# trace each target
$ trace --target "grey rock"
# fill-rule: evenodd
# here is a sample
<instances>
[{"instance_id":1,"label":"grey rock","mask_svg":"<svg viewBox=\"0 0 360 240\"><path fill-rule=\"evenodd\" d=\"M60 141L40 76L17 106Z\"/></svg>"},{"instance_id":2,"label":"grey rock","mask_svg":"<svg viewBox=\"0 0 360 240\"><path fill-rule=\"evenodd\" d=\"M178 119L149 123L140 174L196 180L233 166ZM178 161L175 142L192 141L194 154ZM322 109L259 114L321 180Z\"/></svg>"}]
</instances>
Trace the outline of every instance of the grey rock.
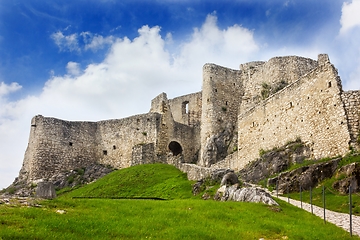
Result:
<instances>
[{"instance_id":1,"label":"grey rock","mask_svg":"<svg viewBox=\"0 0 360 240\"><path fill-rule=\"evenodd\" d=\"M257 183L261 180L265 179L272 175L279 173L289 168L291 164L302 163L305 158L310 158L311 154L310 148L299 141L297 141L288 144L281 148L275 149L264 154L260 158L246 166L239 173L243 181L253 183Z\"/></svg>"},{"instance_id":2,"label":"grey rock","mask_svg":"<svg viewBox=\"0 0 360 240\"><path fill-rule=\"evenodd\" d=\"M54 186L52 182L39 182L36 189L36 197L41 198L47 199L51 199L56 198L56 194Z\"/></svg>"},{"instance_id":3,"label":"grey rock","mask_svg":"<svg viewBox=\"0 0 360 240\"><path fill-rule=\"evenodd\" d=\"M203 152L203 162L206 167L210 167L213 164L225 158L228 154L228 149L230 144L233 139L233 137L234 127L230 124L228 124L223 131L211 136L210 137L207 141Z\"/></svg>"},{"instance_id":4,"label":"grey rock","mask_svg":"<svg viewBox=\"0 0 360 240\"><path fill-rule=\"evenodd\" d=\"M334 175L337 168L339 162L342 158L338 158L333 160L326 162L314 164L309 166L305 166L294 170L282 173L278 176L274 178L270 178L268 181L268 186L276 186L276 181L278 184L278 190L287 193L287 191L292 192L300 192L300 185L303 190L309 190L311 186L312 188L318 185L322 181L328 178L330 178Z\"/></svg>"},{"instance_id":5,"label":"grey rock","mask_svg":"<svg viewBox=\"0 0 360 240\"><path fill-rule=\"evenodd\" d=\"M230 173L225 174L221 181L220 186L227 185L231 185L238 184L239 182L238 176L234 173L232 172L228 172Z\"/></svg>"},{"instance_id":6,"label":"grey rock","mask_svg":"<svg viewBox=\"0 0 360 240\"><path fill-rule=\"evenodd\" d=\"M269 205L277 205L279 204L275 201L274 201L270 194L264 190L259 188L251 187L240 188L238 184L234 184L234 185L226 187L225 185L219 188L214 198L215 200L228 201L248 202L263 203Z\"/></svg>"},{"instance_id":7,"label":"grey rock","mask_svg":"<svg viewBox=\"0 0 360 240\"><path fill-rule=\"evenodd\" d=\"M349 186L351 185L352 192L359 192L360 190L360 163L356 162L344 166L342 167L336 172L335 177L340 179L333 183L333 188L340 192L340 193L345 194L349 192Z\"/></svg>"}]
</instances>

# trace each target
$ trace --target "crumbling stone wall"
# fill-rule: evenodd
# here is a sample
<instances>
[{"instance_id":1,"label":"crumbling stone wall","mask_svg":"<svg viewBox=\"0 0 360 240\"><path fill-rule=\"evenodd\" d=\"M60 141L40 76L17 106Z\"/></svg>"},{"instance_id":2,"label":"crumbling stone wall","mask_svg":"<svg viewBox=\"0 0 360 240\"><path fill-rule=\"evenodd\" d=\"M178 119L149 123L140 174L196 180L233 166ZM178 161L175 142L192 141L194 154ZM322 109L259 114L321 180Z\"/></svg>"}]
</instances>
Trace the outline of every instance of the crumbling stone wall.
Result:
<instances>
[{"instance_id":1,"label":"crumbling stone wall","mask_svg":"<svg viewBox=\"0 0 360 240\"><path fill-rule=\"evenodd\" d=\"M193 127L199 125L200 125L201 119L202 97L202 92L197 92L199 93L195 93L178 97L173 99L168 100L171 111L173 118L174 121L183 124L188 125Z\"/></svg>"},{"instance_id":2,"label":"crumbling stone wall","mask_svg":"<svg viewBox=\"0 0 360 240\"><path fill-rule=\"evenodd\" d=\"M319 66L300 78L300 79L246 112L242 112L239 116L238 123L239 138L238 141L239 146L238 159L235 168L240 169L250 162L257 158L261 149L267 150L284 145L288 142L299 138L311 148L313 156L316 159L346 154L348 151L350 138L345 111L341 97L341 83L336 70L330 63L326 57L320 55Z\"/></svg>"},{"instance_id":3,"label":"crumbling stone wall","mask_svg":"<svg viewBox=\"0 0 360 240\"><path fill-rule=\"evenodd\" d=\"M23 166L18 177L26 181L31 181L37 179L46 179L61 171L74 169L86 166L95 163L99 163L117 168L122 168L131 166L133 146L140 144L156 143L160 126L161 119L161 115L157 113L150 113L148 114L138 115L123 119L102 121L98 122L73 122L52 118L46 118L42 116L36 116L32 119L31 130L28 147L26 151Z\"/></svg>"},{"instance_id":4,"label":"crumbling stone wall","mask_svg":"<svg viewBox=\"0 0 360 240\"><path fill-rule=\"evenodd\" d=\"M343 92L342 97L343 100L348 122L349 132L350 130L351 146L356 149L360 151L360 140L359 136L360 128L359 130L360 110L360 91L346 91L348 92Z\"/></svg>"},{"instance_id":5,"label":"crumbling stone wall","mask_svg":"<svg viewBox=\"0 0 360 240\"><path fill-rule=\"evenodd\" d=\"M149 143L147 144L138 144L133 147L132 152L132 157L130 166L133 166L142 164L146 164L155 163L155 154L154 145L153 143Z\"/></svg>"},{"instance_id":6,"label":"crumbling stone wall","mask_svg":"<svg viewBox=\"0 0 360 240\"><path fill-rule=\"evenodd\" d=\"M287 85L297 81L299 78L318 66L318 62L312 59L295 56L286 56L284 57L275 57L266 62L252 62L240 65L240 69L242 72L241 76L245 92L241 104L241 110L244 111L254 106L266 97L265 96L275 92Z\"/></svg>"},{"instance_id":7,"label":"crumbling stone wall","mask_svg":"<svg viewBox=\"0 0 360 240\"><path fill-rule=\"evenodd\" d=\"M157 113L147 113L149 114L137 115L122 119L116 119L97 122L98 128L97 134L98 133L96 157L99 163L106 165L110 165L116 168L123 168L131 166L132 153L133 147L138 144L148 144L152 143L155 145L160 131L161 115Z\"/></svg>"},{"instance_id":8,"label":"crumbling stone wall","mask_svg":"<svg viewBox=\"0 0 360 240\"><path fill-rule=\"evenodd\" d=\"M73 122L65 121L53 118L48 118L38 115L33 118L31 122L31 127L29 141L25 155L22 168L19 175L20 181L31 181L31 180L47 178L51 176L56 172L60 171L74 169L96 162L96 152L97 124L93 122Z\"/></svg>"}]
</instances>

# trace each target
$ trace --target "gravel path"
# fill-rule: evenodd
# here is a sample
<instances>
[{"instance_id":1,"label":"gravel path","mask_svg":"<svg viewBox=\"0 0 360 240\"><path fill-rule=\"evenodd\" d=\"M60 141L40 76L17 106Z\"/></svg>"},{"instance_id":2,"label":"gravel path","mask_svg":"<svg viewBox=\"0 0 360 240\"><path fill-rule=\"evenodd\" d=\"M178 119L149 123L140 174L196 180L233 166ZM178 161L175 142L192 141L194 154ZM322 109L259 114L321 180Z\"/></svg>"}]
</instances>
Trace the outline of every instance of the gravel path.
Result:
<instances>
[{"instance_id":1,"label":"gravel path","mask_svg":"<svg viewBox=\"0 0 360 240\"><path fill-rule=\"evenodd\" d=\"M344 229L349 232L350 232L350 218L349 214L335 212L326 209L325 212L325 218L327 222L330 222ZM352 219L352 234L360 236L360 216L354 216L353 214ZM313 205L313 213L323 219L324 213L323 208ZM290 199L289 199L289 203L300 208L301 206L301 202L296 200ZM303 202L302 204L302 208L307 211L311 213L311 205ZM287 202L288 198L279 196L278 198L282 200ZM276 195L272 197L276 198Z\"/></svg>"}]
</instances>

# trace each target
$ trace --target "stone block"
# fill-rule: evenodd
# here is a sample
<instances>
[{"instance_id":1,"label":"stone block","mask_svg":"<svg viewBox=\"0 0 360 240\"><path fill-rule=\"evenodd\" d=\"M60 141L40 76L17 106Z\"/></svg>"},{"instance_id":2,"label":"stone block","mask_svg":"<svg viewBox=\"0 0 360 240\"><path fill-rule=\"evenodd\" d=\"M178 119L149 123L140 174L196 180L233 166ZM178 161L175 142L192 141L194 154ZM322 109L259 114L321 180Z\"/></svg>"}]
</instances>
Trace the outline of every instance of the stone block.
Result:
<instances>
[{"instance_id":1,"label":"stone block","mask_svg":"<svg viewBox=\"0 0 360 240\"><path fill-rule=\"evenodd\" d=\"M35 196L39 198L50 199L56 198L56 194L54 186L52 182L39 182L36 189L36 194Z\"/></svg>"}]
</instances>

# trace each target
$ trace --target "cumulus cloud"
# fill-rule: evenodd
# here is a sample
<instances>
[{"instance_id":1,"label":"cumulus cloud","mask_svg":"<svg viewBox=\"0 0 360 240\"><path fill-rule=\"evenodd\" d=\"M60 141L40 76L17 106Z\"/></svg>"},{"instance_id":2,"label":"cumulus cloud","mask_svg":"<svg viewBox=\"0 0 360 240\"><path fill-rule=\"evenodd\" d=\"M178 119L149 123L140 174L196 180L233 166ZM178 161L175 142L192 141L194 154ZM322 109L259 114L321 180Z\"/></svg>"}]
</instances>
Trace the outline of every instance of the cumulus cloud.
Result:
<instances>
[{"instance_id":1,"label":"cumulus cloud","mask_svg":"<svg viewBox=\"0 0 360 240\"><path fill-rule=\"evenodd\" d=\"M98 35L86 34L80 35L87 38L86 43L90 49L109 44L109 50L102 63L90 64L82 69L78 63L70 61L66 66L67 74L60 76L52 75L43 88L41 94L34 96L30 96L15 102L5 102L4 104L7 108L7 115L11 115L11 119L0 113L0 160L1 172L11 172L6 178L1 174L0 182L3 187L10 184L20 169L27 142L31 118L35 115L40 114L70 120L87 120L94 121L112 118L120 118L135 114L148 112L150 107L150 100L162 92L167 92L169 97L173 97L194 92L201 90L202 72L202 65L210 61L237 68L240 62L248 61L247 56L258 51L258 47L253 38L253 33L249 30L237 25L221 30L217 25L217 17L213 14L208 16L202 26L193 30L187 41L180 43L173 39L171 34L165 34L165 38L161 36L161 28L157 26L151 27L145 25L138 30L138 35L135 39L123 38L102 38ZM77 34L65 36L60 31L51 36L60 48L70 50L79 48ZM9 94L20 87L15 83L10 85L0 85L0 91ZM181 45L175 52L170 52L166 46L173 44Z\"/></svg>"},{"instance_id":2,"label":"cumulus cloud","mask_svg":"<svg viewBox=\"0 0 360 240\"><path fill-rule=\"evenodd\" d=\"M359 15L360 9L360 0L352 0L352 2L344 2L342 8L342 13L340 21L341 25L340 34L344 34L345 33L351 29L357 26L358 28L360 25L360 19Z\"/></svg>"}]
</instances>

